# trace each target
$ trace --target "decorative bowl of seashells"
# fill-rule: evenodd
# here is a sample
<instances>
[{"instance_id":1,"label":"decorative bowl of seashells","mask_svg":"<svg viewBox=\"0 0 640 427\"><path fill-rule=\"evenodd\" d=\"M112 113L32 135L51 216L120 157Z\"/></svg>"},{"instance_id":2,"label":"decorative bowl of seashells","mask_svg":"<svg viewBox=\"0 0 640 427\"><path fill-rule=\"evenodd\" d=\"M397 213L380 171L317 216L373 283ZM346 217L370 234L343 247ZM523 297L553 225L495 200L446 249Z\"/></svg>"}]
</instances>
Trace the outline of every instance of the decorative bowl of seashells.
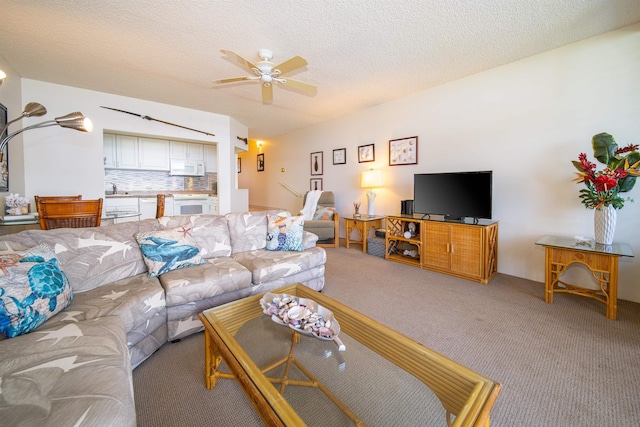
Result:
<instances>
[{"instance_id":1,"label":"decorative bowl of seashells","mask_svg":"<svg viewBox=\"0 0 640 427\"><path fill-rule=\"evenodd\" d=\"M338 344L340 351L344 351L344 345L337 337L340 332L340 328L339 324L331 311L317 304L315 301L286 294L282 294L266 293L260 301L261 306L264 314L271 316L272 321L280 325L286 326L304 335L312 336L322 340L333 340Z\"/></svg>"}]
</instances>

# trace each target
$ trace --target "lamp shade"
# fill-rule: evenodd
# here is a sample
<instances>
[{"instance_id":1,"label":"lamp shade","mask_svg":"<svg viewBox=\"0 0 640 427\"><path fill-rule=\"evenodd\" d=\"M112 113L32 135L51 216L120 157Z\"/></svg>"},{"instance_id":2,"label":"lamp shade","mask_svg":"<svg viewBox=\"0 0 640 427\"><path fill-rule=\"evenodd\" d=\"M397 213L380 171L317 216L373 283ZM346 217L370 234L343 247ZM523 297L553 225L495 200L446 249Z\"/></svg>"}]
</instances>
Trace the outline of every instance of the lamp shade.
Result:
<instances>
[{"instance_id":1,"label":"lamp shade","mask_svg":"<svg viewBox=\"0 0 640 427\"><path fill-rule=\"evenodd\" d=\"M25 107L22 113L22 116L27 117L33 117L42 116L46 114L47 110L42 104L35 102L29 102Z\"/></svg>"},{"instance_id":2,"label":"lamp shade","mask_svg":"<svg viewBox=\"0 0 640 427\"><path fill-rule=\"evenodd\" d=\"M363 171L361 177L361 188L366 188L383 187L383 178L381 170L373 170Z\"/></svg>"},{"instance_id":3,"label":"lamp shade","mask_svg":"<svg viewBox=\"0 0 640 427\"><path fill-rule=\"evenodd\" d=\"M78 112L74 112L63 116L55 118L55 122L62 127L69 128L85 132L91 132L93 127L91 120L85 117L82 113Z\"/></svg>"}]
</instances>

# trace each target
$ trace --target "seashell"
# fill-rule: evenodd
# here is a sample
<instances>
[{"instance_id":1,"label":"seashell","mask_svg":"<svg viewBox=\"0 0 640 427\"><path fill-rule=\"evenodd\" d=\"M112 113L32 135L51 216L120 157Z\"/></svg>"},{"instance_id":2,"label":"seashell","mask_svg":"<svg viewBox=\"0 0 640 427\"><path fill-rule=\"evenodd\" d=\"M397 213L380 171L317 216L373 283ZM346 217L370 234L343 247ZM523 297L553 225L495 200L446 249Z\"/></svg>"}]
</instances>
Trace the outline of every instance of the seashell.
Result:
<instances>
[{"instance_id":1,"label":"seashell","mask_svg":"<svg viewBox=\"0 0 640 427\"><path fill-rule=\"evenodd\" d=\"M329 328L325 327L321 327L320 329L319 327L318 334L321 336L325 337L329 337L333 335L333 330L332 330Z\"/></svg>"},{"instance_id":2,"label":"seashell","mask_svg":"<svg viewBox=\"0 0 640 427\"><path fill-rule=\"evenodd\" d=\"M288 311L288 316L293 319L300 320L309 315L311 313L303 306L296 306L292 308Z\"/></svg>"},{"instance_id":3,"label":"seashell","mask_svg":"<svg viewBox=\"0 0 640 427\"><path fill-rule=\"evenodd\" d=\"M326 320L325 323L325 325L324 326L328 328L331 328L331 322L330 320Z\"/></svg>"},{"instance_id":4,"label":"seashell","mask_svg":"<svg viewBox=\"0 0 640 427\"><path fill-rule=\"evenodd\" d=\"M267 309L267 314L272 315L276 314L278 312L278 308L274 306L269 306Z\"/></svg>"}]
</instances>

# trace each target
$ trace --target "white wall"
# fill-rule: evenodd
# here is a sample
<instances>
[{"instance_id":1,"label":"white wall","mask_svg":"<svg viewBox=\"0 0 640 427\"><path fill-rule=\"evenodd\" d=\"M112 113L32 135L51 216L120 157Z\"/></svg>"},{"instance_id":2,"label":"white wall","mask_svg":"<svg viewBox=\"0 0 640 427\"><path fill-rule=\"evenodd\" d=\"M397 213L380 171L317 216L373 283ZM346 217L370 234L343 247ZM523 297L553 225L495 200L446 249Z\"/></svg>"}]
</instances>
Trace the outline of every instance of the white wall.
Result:
<instances>
[{"instance_id":1,"label":"white wall","mask_svg":"<svg viewBox=\"0 0 640 427\"><path fill-rule=\"evenodd\" d=\"M1 54L0 57L0 69L6 73L7 77L4 83L0 88L0 102L7 108L8 116L7 121L15 119L21 115L24 107L21 94L21 79L15 71ZM23 151L22 136L18 135L11 139L8 145L9 161L9 192L14 193L24 194ZM9 127L8 134L24 127L20 120Z\"/></svg>"},{"instance_id":2,"label":"white wall","mask_svg":"<svg viewBox=\"0 0 640 427\"><path fill-rule=\"evenodd\" d=\"M104 177L102 133L106 130L197 141L218 143L218 187L220 212L228 212L231 207L231 189L235 182L235 176L231 179L231 173L235 174L230 165L235 163L235 154L230 141L231 119L227 116L88 90L38 81L22 79L22 96L24 100L40 102L48 108L48 114L44 117L24 119L23 125L36 123L78 110L93 121L94 129L90 134L62 128L57 126L29 131L23 134L24 146L24 175L25 179L24 194L31 199L34 195L81 194L86 198L104 197ZM105 106L133 112L194 129L215 134L214 137L161 123L101 108ZM12 168L10 178L15 178ZM243 127L236 123L235 128Z\"/></svg>"},{"instance_id":3,"label":"white wall","mask_svg":"<svg viewBox=\"0 0 640 427\"><path fill-rule=\"evenodd\" d=\"M575 170L571 163L583 151L593 160L590 137L602 131L612 134L620 146L640 143L640 25L634 25L390 102L344 117L264 142L265 172L256 172L256 146L251 142L249 153L243 155L240 186L250 188L250 205L283 207L296 212L303 202L277 183L284 182L301 193L309 189L311 152L324 151L323 189L335 191L339 213L343 216L353 214L352 202L359 201L366 207L365 189L359 188L359 174L370 167L384 169L385 187L377 191L376 213L398 214L401 200L413 198L413 174L428 172L494 170L493 217L499 221L499 272L544 282L544 250L534 244L544 234L593 236L593 211L585 209L578 199L579 185L572 182ZM628 195L637 199L637 203L629 203L619 212L615 240L630 243L637 258L620 258L619 298L640 302L640 182ZM388 167L388 139L419 136L418 165ZM358 164L357 146L375 143L375 162ZM347 147L347 165L332 165L332 150Z\"/></svg>"}]
</instances>

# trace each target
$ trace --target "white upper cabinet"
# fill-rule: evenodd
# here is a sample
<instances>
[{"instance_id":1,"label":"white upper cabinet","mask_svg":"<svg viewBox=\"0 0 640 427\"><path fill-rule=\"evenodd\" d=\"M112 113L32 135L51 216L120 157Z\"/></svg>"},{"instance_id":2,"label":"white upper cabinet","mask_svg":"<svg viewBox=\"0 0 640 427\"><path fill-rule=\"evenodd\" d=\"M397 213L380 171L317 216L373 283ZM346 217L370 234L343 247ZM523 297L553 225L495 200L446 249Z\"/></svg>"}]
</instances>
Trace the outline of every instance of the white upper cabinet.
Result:
<instances>
[{"instance_id":1,"label":"white upper cabinet","mask_svg":"<svg viewBox=\"0 0 640 427\"><path fill-rule=\"evenodd\" d=\"M105 168L124 169L138 169L138 141L137 137L121 135L109 134L105 133L103 136L103 142L104 164Z\"/></svg>"},{"instance_id":2,"label":"white upper cabinet","mask_svg":"<svg viewBox=\"0 0 640 427\"><path fill-rule=\"evenodd\" d=\"M104 167L110 169L132 169L169 171L169 158L170 142L167 140L106 133L103 135Z\"/></svg>"},{"instance_id":3,"label":"white upper cabinet","mask_svg":"<svg viewBox=\"0 0 640 427\"><path fill-rule=\"evenodd\" d=\"M170 146L171 154L171 158L187 159L194 160L204 160L204 148L203 144L183 142L179 141L171 141Z\"/></svg>"},{"instance_id":4,"label":"white upper cabinet","mask_svg":"<svg viewBox=\"0 0 640 427\"><path fill-rule=\"evenodd\" d=\"M126 169L139 169L138 156L138 138L136 137L124 135L116 135L116 148L117 168Z\"/></svg>"},{"instance_id":5,"label":"white upper cabinet","mask_svg":"<svg viewBox=\"0 0 640 427\"><path fill-rule=\"evenodd\" d=\"M217 173L217 145L204 145L205 170L205 172L212 173Z\"/></svg>"},{"instance_id":6,"label":"white upper cabinet","mask_svg":"<svg viewBox=\"0 0 640 427\"><path fill-rule=\"evenodd\" d=\"M103 138L104 165L105 168L116 168L117 164L116 135L104 133Z\"/></svg>"},{"instance_id":7,"label":"white upper cabinet","mask_svg":"<svg viewBox=\"0 0 640 427\"><path fill-rule=\"evenodd\" d=\"M140 169L147 170L155 170L168 171L170 166L169 158L170 144L168 140L139 137L138 139L139 147Z\"/></svg>"}]
</instances>

